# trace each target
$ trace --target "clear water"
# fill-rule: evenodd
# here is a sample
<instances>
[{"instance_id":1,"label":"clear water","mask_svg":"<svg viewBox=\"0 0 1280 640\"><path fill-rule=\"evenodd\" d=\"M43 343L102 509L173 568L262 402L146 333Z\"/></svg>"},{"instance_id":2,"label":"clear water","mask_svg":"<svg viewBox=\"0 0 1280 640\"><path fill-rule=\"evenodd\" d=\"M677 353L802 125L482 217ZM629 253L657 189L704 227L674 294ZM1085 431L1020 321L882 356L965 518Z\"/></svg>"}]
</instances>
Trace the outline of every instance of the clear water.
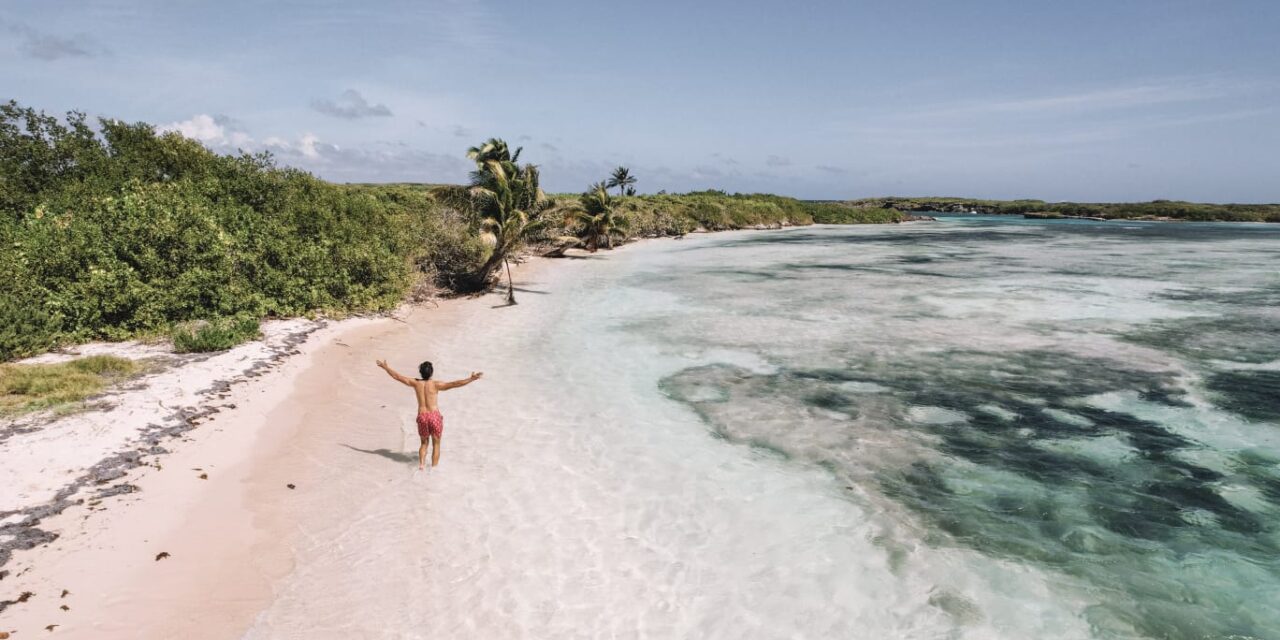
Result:
<instances>
[{"instance_id":1,"label":"clear water","mask_svg":"<svg viewBox=\"0 0 1280 640\"><path fill-rule=\"evenodd\" d=\"M787 464L823 468L852 501L892 524L876 542L890 558L907 559L921 545L940 551L966 550L1043 575L1052 595L1096 637L1197 638L1280 638L1280 228L1253 225L1057 222L951 216L929 225L804 229L704 241L649 261L627 284L671 297L675 306L655 305L624 324L626 331L670 350L719 351L726 355L667 375L660 384L666 395L693 408L713 433L731 443L771 452ZM975 588L943 582L929 600L963 627L990 617Z\"/></svg>"},{"instance_id":2,"label":"clear water","mask_svg":"<svg viewBox=\"0 0 1280 640\"><path fill-rule=\"evenodd\" d=\"M649 638L909 638L913 639L1280 638L1280 226L1054 221L953 217L932 223L716 234L640 244L547 268L521 285L519 306L494 310L486 299L458 308L447 321L428 311L373 335L349 337L314 374L323 392L305 399L301 431L288 475L262 482L323 486L324 492L293 492L270 512L296 524L292 567L247 637ZM426 477L414 475L400 432L412 433L411 399L367 363L386 355L408 366L428 356L445 378L483 369L485 380L441 398L447 427L442 468Z\"/></svg>"}]
</instances>

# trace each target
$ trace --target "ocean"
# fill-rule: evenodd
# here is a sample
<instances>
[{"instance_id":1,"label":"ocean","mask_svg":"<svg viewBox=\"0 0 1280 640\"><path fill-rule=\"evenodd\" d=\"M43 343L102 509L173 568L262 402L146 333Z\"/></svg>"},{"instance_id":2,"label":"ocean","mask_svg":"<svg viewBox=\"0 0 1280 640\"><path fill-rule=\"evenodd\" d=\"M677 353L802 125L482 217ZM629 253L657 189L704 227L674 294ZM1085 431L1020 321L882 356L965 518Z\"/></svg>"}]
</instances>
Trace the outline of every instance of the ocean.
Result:
<instances>
[{"instance_id":1,"label":"ocean","mask_svg":"<svg viewBox=\"0 0 1280 640\"><path fill-rule=\"evenodd\" d=\"M449 330L432 329L429 316L384 341L388 353L431 352L446 370L485 369L485 380L441 401L447 418L443 466L424 479L407 479L412 461L356 456L351 462L375 469L353 481L345 467L327 499L348 505L341 524L315 524L297 553L296 566L250 636L269 637L283 629L373 634L394 629L403 637L998 638L1280 638L1280 226L1247 224L1053 221L948 215L936 222L723 233L648 242L552 266L518 289L519 306L476 309ZM350 447L401 446L400 434L374 420L342 441Z\"/></svg>"}]
</instances>

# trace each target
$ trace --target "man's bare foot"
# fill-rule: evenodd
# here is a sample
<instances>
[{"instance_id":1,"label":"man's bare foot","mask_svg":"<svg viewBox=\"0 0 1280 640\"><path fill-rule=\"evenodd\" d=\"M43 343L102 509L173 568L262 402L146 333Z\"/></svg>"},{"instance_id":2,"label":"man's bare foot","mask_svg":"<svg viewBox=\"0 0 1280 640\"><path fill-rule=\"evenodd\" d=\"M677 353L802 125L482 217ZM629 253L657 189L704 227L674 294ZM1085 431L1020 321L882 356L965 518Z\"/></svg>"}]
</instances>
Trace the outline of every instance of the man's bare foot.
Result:
<instances>
[{"instance_id":1,"label":"man's bare foot","mask_svg":"<svg viewBox=\"0 0 1280 640\"><path fill-rule=\"evenodd\" d=\"M426 469L427 468L423 465L418 466L418 470L422 471Z\"/></svg>"}]
</instances>

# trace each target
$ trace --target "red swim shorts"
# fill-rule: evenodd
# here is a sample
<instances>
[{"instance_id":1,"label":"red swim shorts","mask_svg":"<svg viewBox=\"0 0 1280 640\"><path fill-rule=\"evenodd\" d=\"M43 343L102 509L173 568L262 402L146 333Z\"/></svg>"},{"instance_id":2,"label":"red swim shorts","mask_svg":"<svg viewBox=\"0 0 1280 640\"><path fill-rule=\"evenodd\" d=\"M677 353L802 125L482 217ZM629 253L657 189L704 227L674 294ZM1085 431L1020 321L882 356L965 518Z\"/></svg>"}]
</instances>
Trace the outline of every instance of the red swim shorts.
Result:
<instances>
[{"instance_id":1,"label":"red swim shorts","mask_svg":"<svg viewBox=\"0 0 1280 640\"><path fill-rule=\"evenodd\" d=\"M426 439L428 436L441 437L443 429L443 415L438 411L422 411L417 416L417 427L420 438Z\"/></svg>"}]
</instances>

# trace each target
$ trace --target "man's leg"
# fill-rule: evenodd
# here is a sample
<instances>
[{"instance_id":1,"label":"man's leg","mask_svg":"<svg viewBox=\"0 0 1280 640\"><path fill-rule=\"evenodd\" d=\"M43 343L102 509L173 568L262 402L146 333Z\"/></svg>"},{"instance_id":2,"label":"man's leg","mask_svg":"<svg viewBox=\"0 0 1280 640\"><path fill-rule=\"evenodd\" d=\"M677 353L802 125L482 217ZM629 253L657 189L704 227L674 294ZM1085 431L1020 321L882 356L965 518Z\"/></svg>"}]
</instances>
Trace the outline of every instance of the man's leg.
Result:
<instances>
[{"instance_id":1,"label":"man's leg","mask_svg":"<svg viewBox=\"0 0 1280 640\"><path fill-rule=\"evenodd\" d=\"M421 444L419 450L419 470L425 469L425 463L429 441L427 437L423 437L421 440Z\"/></svg>"},{"instance_id":2,"label":"man's leg","mask_svg":"<svg viewBox=\"0 0 1280 640\"><path fill-rule=\"evenodd\" d=\"M433 447L432 458L432 467L438 465L440 454L441 436L432 436Z\"/></svg>"}]
</instances>

